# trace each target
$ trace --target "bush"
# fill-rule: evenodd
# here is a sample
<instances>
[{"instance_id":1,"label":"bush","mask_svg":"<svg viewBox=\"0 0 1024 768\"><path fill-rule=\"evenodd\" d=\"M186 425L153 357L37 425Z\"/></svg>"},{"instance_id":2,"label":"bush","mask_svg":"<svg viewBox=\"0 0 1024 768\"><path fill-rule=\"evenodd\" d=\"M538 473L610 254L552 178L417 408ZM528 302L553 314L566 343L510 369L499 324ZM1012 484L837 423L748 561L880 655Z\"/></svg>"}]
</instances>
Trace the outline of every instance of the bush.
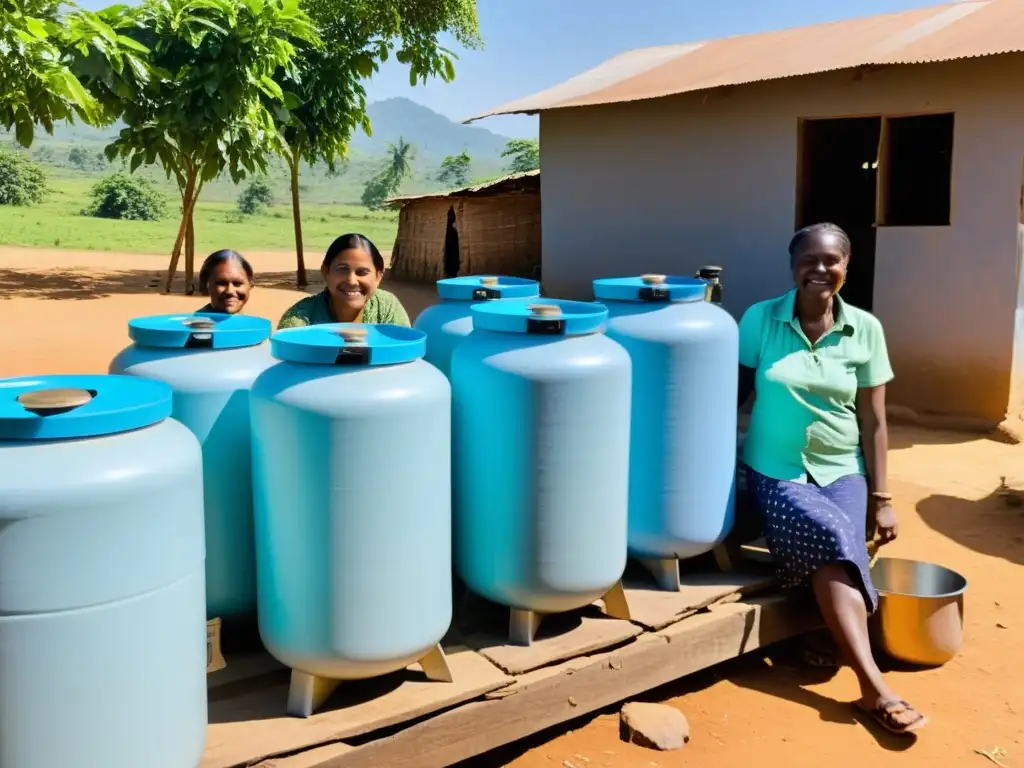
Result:
<instances>
[{"instance_id":1,"label":"bush","mask_svg":"<svg viewBox=\"0 0 1024 768\"><path fill-rule=\"evenodd\" d=\"M79 147L75 147L70 150L67 158L67 164L72 168L83 171L106 170L109 164L103 152L102 151L94 152L83 149Z\"/></svg>"},{"instance_id":2,"label":"bush","mask_svg":"<svg viewBox=\"0 0 1024 768\"><path fill-rule=\"evenodd\" d=\"M48 191L45 174L40 166L21 154L0 149L0 205L27 206L39 203L43 200Z\"/></svg>"},{"instance_id":3,"label":"bush","mask_svg":"<svg viewBox=\"0 0 1024 768\"><path fill-rule=\"evenodd\" d=\"M247 187L243 190L238 199L238 210L245 215L255 215L273 203L273 197L271 189L266 180L261 178L256 178L251 181Z\"/></svg>"},{"instance_id":4,"label":"bush","mask_svg":"<svg viewBox=\"0 0 1024 768\"><path fill-rule=\"evenodd\" d=\"M91 190L92 204L82 213L93 217L124 220L136 220L153 221L162 218L166 209L167 199L152 183L145 179L118 172L96 183Z\"/></svg>"}]
</instances>

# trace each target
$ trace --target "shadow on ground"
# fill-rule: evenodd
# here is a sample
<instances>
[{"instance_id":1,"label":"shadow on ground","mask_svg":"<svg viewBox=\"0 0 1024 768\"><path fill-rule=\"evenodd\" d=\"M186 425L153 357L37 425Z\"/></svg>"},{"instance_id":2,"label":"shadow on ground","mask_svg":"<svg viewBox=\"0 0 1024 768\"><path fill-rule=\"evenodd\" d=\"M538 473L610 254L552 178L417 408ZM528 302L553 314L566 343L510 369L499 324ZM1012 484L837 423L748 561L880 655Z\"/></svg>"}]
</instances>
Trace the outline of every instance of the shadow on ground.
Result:
<instances>
[{"instance_id":1,"label":"shadow on ground","mask_svg":"<svg viewBox=\"0 0 1024 768\"><path fill-rule=\"evenodd\" d=\"M916 508L921 518L930 528L963 546L983 555L1000 558L1024 566L1024 490L1008 487L1003 485L981 500L973 501L953 496L941 495L932 495L920 501Z\"/></svg>"},{"instance_id":2,"label":"shadow on ground","mask_svg":"<svg viewBox=\"0 0 1024 768\"><path fill-rule=\"evenodd\" d=\"M116 295L160 294L166 272L156 270L134 269L110 271L70 268L35 270L0 268L0 300L19 298L54 300L94 300ZM415 319L423 309L437 302L435 285L398 282L385 278L382 287L396 294L404 305L411 319ZM302 294L295 286L295 271L258 273L255 291L264 288L294 290L298 301ZM317 271L309 270L310 285L302 290L306 293L316 293L324 288ZM184 293L184 275L179 273L172 283L172 293L180 295ZM202 297L196 292L197 299Z\"/></svg>"},{"instance_id":3,"label":"shadow on ground","mask_svg":"<svg viewBox=\"0 0 1024 768\"><path fill-rule=\"evenodd\" d=\"M757 653L732 660L630 698L629 701L668 702L710 687L724 680L735 685L799 704L817 711L822 721L868 729L882 749L894 752L906 751L914 745L917 739L892 735L877 726L855 708L851 702L835 700L821 695L807 688L824 682L834 675L834 671L810 668L800 665L796 651L798 646L795 641L775 645L766 653ZM574 721L566 722L517 742L457 764L454 768L501 768L517 758L567 732L578 730L597 718L617 715L623 704L619 703L589 714Z\"/></svg>"},{"instance_id":4,"label":"shadow on ground","mask_svg":"<svg viewBox=\"0 0 1024 768\"><path fill-rule=\"evenodd\" d=\"M158 291L162 274L152 270L125 270L101 272L94 270L69 268L48 270L0 269L0 301L17 298L46 299L94 300L117 294L144 294Z\"/></svg>"},{"instance_id":5,"label":"shadow on ground","mask_svg":"<svg viewBox=\"0 0 1024 768\"><path fill-rule=\"evenodd\" d=\"M889 442L889 450L902 450L921 445L956 445L976 441L981 438L994 439L992 435L979 431L955 431L929 428L895 421L890 423Z\"/></svg>"}]
</instances>

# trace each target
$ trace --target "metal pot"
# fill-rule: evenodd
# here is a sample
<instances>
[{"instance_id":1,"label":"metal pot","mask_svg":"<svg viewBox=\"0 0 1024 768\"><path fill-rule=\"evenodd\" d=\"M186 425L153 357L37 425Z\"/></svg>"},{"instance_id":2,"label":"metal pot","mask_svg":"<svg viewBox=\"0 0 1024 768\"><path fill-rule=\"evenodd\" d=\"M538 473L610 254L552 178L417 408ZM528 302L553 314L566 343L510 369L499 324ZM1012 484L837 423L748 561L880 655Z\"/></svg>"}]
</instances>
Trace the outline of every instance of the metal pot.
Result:
<instances>
[{"instance_id":1,"label":"metal pot","mask_svg":"<svg viewBox=\"0 0 1024 768\"><path fill-rule=\"evenodd\" d=\"M884 651L897 660L921 666L941 666L953 658L961 649L963 642L963 601L968 582L962 575L936 564L906 559L878 558L871 571L871 579L879 595L879 607L876 617L875 636Z\"/></svg>"}]
</instances>

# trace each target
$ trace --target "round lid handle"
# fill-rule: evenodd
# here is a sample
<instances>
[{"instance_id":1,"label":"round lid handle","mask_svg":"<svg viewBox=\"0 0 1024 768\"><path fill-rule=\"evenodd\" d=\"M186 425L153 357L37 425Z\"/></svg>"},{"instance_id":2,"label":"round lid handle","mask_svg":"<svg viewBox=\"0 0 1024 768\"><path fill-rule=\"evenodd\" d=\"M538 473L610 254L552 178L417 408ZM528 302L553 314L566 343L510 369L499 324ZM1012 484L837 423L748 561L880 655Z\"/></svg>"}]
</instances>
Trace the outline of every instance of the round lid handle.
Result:
<instances>
[{"instance_id":1,"label":"round lid handle","mask_svg":"<svg viewBox=\"0 0 1024 768\"><path fill-rule=\"evenodd\" d=\"M532 304L527 307L533 315L547 317L561 315L561 310L557 305L545 304Z\"/></svg>"},{"instance_id":2,"label":"round lid handle","mask_svg":"<svg viewBox=\"0 0 1024 768\"><path fill-rule=\"evenodd\" d=\"M214 328L215 323L211 318L197 317L192 317L182 321L185 326L197 330L208 330Z\"/></svg>"},{"instance_id":3,"label":"round lid handle","mask_svg":"<svg viewBox=\"0 0 1024 768\"><path fill-rule=\"evenodd\" d=\"M645 274L641 276L641 280L647 285L659 285L664 283L666 279L666 275L654 274Z\"/></svg>"},{"instance_id":4,"label":"round lid handle","mask_svg":"<svg viewBox=\"0 0 1024 768\"><path fill-rule=\"evenodd\" d=\"M19 395L16 400L27 410L37 415L44 416L67 411L81 406L91 401L94 395L89 390L73 388L54 388L48 389L36 390Z\"/></svg>"},{"instance_id":5,"label":"round lid handle","mask_svg":"<svg viewBox=\"0 0 1024 768\"><path fill-rule=\"evenodd\" d=\"M366 340L367 336L367 328L351 327L349 328L340 328L335 332L347 343L358 343Z\"/></svg>"},{"instance_id":6,"label":"round lid handle","mask_svg":"<svg viewBox=\"0 0 1024 768\"><path fill-rule=\"evenodd\" d=\"M485 286L492 287L498 285L498 277L480 277L480 283Z\"/></svg>"}]
</instances>

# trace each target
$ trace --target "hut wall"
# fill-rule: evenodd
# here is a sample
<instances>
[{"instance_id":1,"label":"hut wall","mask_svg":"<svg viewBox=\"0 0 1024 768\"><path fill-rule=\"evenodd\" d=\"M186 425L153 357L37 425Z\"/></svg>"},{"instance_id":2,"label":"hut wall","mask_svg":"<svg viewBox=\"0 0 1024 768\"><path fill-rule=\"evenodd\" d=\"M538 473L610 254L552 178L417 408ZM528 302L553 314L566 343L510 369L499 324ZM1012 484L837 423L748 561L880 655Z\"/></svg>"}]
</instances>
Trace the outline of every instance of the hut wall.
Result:
<instances>
[{"instance_id":1,"label":"hut wall","mask_svg":"<svg viewBox=\"0 0 1024 768\"><path fill-rule=\"evenodd\" d=\"M399 228L391 258L390 273L395 279L420 282L432 282L443 277L443 259L448 210L454 205L458 224L459 211L462 201L454 199L429 198L409 202L401 208L399 216Z\"/></svg>"},{"instance_id":2,"label":"hut wall","mask_svg":"<svg viewBox=\"0 0 1024 768\"><path fill-rule=\"evenodd\" d=\"M472 197L461 200L462 210L456 209L456 224L459 234L460 260L460 274L497 274L525 277L539 276L541 261L541 197L537 191L491 197Z\"/></svg>"}]
</instances>

